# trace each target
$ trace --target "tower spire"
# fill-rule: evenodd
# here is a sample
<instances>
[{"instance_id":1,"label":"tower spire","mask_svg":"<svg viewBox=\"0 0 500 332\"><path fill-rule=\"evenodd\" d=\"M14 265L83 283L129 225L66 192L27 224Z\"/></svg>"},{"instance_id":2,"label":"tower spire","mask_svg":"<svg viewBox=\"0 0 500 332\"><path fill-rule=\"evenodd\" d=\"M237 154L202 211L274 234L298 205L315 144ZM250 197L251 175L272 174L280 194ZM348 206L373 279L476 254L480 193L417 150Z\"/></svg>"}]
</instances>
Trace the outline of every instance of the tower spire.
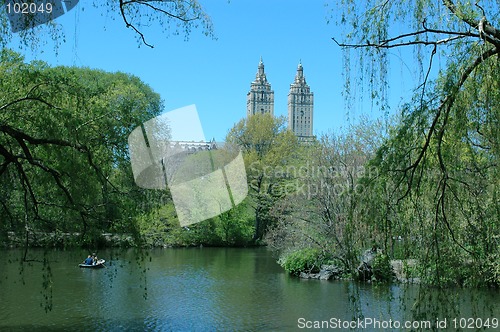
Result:
<instances>
[{"instance_id":1,"label":"tower spire","mask_svg":"<svg viewBox=\"0 0 500 332\"><path fill-rule=\"evenodd\" d=\"M314 102L313 100L314 96L306 82L301 61L300 59L294 81L290 86L288 98L288 128L293 131L300 141L310 141L313 136L313 106Z\"/></svg>"},{"instance_id":2,"label":"tower spire","mask_svg":"<svg viewBox=\"0 0 500 332\"><path fill-rule=\"evenodd\" d=\"M256 77L256 81L265 82L267 82L267 79L264 70L264 66L262 58L262 56L261 55L258 67L258 71Z\"/></svg>"},{"instance_id":3,"label":"tower spire","mask_svg":"<svg viewBox=\"0 0 500 332\"><path fill-rule=\"evenodd\" d=\"M304 75L303 74L303 67L300 59L299 62L297 69L297 72L295 78L295 83L298 84L306 84Z\"/></svg>"},{"instance_id":4,"label":"tower spire","mask_svg":"<svg viewBox=\"0 0 500 332\"><path fill-rule=\"evenodd\" d=\"M271 88L271 86L267 79L264 69L264 66L262 56L260 56L260 60L258 65L258 69L255 80L251 84L250 90L247 95L247 117L257 113L269 113L273 116L274 108L274 92Z\"/></svg>"}]
</instances>

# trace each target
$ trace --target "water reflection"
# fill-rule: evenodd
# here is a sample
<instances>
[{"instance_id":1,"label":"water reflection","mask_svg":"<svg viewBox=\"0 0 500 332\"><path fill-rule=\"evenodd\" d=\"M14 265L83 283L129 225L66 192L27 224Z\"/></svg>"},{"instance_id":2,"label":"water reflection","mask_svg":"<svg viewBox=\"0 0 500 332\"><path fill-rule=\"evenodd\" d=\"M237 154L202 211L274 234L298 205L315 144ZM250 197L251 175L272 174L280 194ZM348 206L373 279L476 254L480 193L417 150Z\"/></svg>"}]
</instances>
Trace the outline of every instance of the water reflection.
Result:
<instances>
[{"instance_id":1,"label":"water reflection","mask_svg":"<svg viewBox=\"0 0 500 332\"><path fill-rule=\"evenodd\" d=\"M434 319L438 317L500 317L500 300L498 292L456 290L441 293L436 290L428 291L418 302L418 287L380 286L347 282L333 282L292 278L285 274L266 249L195 248L156 250L149 251L142 262L133 251L101 251L98 256L107 259L107 268L98 270L81 269L76 266L86 254L83 250L46 252L52 274L49 285L52 294L51 303L54 309L46 313L44 296L51 293L43 289L42 263L34 262L20 266L21 252L13 250L2 253L8 263L0 269L0 330L76 330L119 331L127 330L186 331L269 331L298 330L298 318L310 321L324 321L332 318L347 320L369 317L384 320ZM44 251L32 251L31 258L43 261ZM420 316L411 316L416 312L425 313Z\"/></svg>"}]
</instances>

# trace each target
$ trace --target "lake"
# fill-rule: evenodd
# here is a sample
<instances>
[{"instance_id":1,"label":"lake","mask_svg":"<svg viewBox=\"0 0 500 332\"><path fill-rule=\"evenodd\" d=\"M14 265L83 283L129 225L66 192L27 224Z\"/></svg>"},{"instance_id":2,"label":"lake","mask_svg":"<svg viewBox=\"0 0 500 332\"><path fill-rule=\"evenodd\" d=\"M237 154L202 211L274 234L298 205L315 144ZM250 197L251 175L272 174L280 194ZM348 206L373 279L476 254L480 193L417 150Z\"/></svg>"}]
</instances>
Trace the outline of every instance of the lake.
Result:
<instances>
[{"instance_id":1,"label":"lake","mask_svg":"<svg viewBox=\"0 0 500 332\"><path fill-rule=\"evenodd\" d=\"M5 264L0 269L0 331L42 330L47 331L234 331L290 331L318 327L314 330L332 330L342 326L365 331L412 330L395 324L414 324L421 327L428 321L449 328L471 324L485 326L486 321L493 332L492 322L500 317L500 296L497 290L456 290L419 292L418 286L360 284L347 281L302 280L287 275L267 248L184 248L180 249L159 249L144 251L143 260L132 250L101 250L98 256L107 260L105 269L82 269L77 266L86 256L87 252L80 250L52 250L45 253L41 250L31 250L27 257L37 261L21 264L22 250L1 250Z\"/></svg>"}]
</instances>

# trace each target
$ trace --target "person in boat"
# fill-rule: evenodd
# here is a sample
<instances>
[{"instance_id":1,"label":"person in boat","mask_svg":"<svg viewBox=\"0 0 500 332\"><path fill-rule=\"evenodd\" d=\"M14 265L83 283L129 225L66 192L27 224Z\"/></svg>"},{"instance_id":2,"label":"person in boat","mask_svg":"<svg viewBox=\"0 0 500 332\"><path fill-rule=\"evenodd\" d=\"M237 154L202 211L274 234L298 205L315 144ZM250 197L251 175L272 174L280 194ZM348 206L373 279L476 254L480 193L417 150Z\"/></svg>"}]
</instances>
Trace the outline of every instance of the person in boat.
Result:
<instances>
[{"instance_id":1,"label":"person in boat","mask_svg":"<svg viewBox=\"0 0 500 332\"><path fill-rule=\"evenodd\" d=\"M96 265L98 261L98 259L95 253L93 253L92 256L93 264L91 265Z\"/></svg>"},{"instance_id":2,"label":"person in boat","mask_svg":"<svg viewBox=\"0 0 500 332\"><path fill-rule=\"evenodd\" d=\"M85 259L84 264L89 265L93 265L94 262L91 255L87 255L89 256Z\"/></svg>"}]
</instances>

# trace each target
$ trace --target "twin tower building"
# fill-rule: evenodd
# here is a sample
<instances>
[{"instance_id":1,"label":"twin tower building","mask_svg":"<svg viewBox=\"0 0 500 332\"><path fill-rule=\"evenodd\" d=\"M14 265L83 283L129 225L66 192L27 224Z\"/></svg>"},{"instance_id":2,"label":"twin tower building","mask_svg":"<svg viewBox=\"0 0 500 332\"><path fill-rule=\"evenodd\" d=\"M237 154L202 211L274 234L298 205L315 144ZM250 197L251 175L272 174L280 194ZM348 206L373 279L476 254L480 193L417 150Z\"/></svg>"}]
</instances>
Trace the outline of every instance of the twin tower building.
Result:
<instances>
[{"instance_id":1,"label":"twin tower building","mask_svg":"<svg viewBox=\"0 0 500 332\"><path fill-rule=\"evenodd\" d=\"M303 72L303 68L301 63L299 63L294 81L290 86L288 97L288 128L293 131L300 141L309 141L313 139L313 94L306 82ZM261 57L258 68L255 80L251 84L250 90L247 94L247 118L258 113L269 113L274 116L274 93L264 71L264 65Z\"/></svg>"}]
</instances>

